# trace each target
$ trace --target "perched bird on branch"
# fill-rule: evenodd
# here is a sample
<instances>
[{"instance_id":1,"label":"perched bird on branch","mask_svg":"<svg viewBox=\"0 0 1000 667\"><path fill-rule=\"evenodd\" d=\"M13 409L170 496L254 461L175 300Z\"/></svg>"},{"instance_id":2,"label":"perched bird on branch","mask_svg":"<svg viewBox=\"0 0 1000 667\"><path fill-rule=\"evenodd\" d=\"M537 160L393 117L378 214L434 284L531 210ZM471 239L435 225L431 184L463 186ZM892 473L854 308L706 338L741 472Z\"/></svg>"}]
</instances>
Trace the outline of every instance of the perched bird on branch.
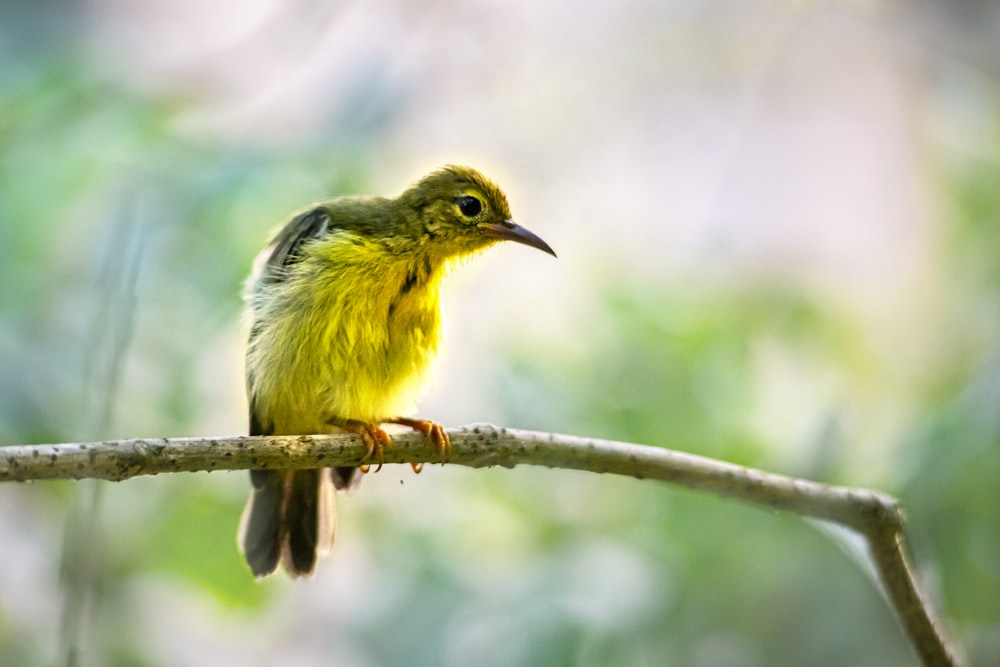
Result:
<instances>
[{"instance_id":1,"label":"perched bird on branch","mask_svg":"<svg viewBox=\"0 0 1000 667\"><path fill-rule=\"evenodd\" d=\"M507 200L500 187L469 167L449 166L428 175L394 199L373 196L336 198L305 207L278 232L257 259L245 293L250 325L246 364L250 435L290 435L338 432L358 433L367 447L367 461L379 465L391 439L379 424L400 423L425 433L444 460L449 446L447 434L438 423L408 417L441 345L440 282L452 264L503 240L515 241L556 255L545 241L512 221ZM239 542L254 576L262 577L274 572L280 562L293 577L312 573L318 557L332 545L335 521L334 490L355 486L366 468L337 467L322 470L251 470L252 493L242 519Z\"/></svg>"}]
</instances>

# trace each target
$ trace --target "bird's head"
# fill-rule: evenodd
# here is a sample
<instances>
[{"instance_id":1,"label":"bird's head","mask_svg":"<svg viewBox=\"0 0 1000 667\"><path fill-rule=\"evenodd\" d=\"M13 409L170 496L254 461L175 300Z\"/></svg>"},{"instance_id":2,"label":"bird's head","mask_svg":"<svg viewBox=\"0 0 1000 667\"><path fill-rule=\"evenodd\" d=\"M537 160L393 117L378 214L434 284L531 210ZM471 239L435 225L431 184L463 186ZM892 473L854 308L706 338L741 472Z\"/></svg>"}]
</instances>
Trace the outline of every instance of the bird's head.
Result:
<instances>
[{"instance_id":1,"label":"bird's head","mask_svg":"<svg viewBox=\"0 0 1000 667\"><path fill-rule=\"evenodd\" d=\"M397 204L405 208L407 217L416 217L420 223L419 232L427 239L427 243L445 249L448 254L461 256L474 253L500 241L509 240L533 247L555 256L554 252L548 244L532 232L512 221L506 196L498 186L480 173L469 167L449 165L425 177L403 193L397 200Z\"/></svg>"}]
</instances>

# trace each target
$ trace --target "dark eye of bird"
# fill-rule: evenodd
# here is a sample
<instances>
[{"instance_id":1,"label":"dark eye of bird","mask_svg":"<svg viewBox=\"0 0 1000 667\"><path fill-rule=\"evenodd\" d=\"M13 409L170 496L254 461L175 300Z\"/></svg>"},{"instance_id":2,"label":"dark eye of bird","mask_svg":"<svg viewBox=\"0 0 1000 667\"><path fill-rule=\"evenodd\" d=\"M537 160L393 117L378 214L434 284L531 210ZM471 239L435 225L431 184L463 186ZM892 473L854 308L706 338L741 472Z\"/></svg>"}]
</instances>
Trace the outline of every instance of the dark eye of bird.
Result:
<instances>
[{"instance_id":1,"label":"dark eye of bird","mask_svg":"<svg viewBox=\"0 0 1000 667\"><path fill-rule=\"evenodd\" d=\"M482 203L476 197L470 196L463 196L456 199L455 201L463 215L467 217L473 217L479 214L482 210Z\"/></svg>"}]
</instances>

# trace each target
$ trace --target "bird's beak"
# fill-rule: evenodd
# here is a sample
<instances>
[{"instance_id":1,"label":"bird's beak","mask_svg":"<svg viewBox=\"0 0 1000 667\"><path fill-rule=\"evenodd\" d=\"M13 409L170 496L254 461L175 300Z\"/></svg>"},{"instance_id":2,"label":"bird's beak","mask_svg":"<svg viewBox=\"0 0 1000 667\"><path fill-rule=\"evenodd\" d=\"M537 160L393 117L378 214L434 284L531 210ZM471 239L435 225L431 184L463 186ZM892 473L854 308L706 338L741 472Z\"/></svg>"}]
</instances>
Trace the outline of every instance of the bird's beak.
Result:
<instances>
[{"instance_id":1,"label":"bird's beak","mask_svg":"<svg viewBox=\"0 0 1000 667\"><path fill-rule=\"evenodd\" d=\"M540 250L556 257L556 254L546 242L529 230L517 224L511 220L505 220L500 223L479 223L479 228L483 230L484 234L488 237L500 240L507 240L517 242Z\"/></svg>"}]
</instances>

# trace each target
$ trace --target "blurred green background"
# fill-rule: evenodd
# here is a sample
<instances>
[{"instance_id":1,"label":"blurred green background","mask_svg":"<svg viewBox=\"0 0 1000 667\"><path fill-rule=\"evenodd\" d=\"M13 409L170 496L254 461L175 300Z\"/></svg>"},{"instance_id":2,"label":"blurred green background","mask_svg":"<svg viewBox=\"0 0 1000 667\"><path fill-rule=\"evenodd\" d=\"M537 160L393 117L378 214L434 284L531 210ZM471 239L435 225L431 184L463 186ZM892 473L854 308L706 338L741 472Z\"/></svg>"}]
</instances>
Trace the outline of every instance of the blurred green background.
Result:
<instances>
[{"instance_id":1,"label":"blurred green background","mask_svg":"<svg viewBox=\"0 0 1000 667\"><path fill-rule=\"evenodd\" d=\"M245 433L239 289L255 253L288 212L319 198L358 191L392 194L443 162L474 164L505 186L516 218L553 244L559 261L515 247L498 248L455 274L447 294L449 341L438 379L420 412L450 425L485 421L665 446L832 483L873 486L899 496L908 512L914 556L926 588L974 666L1000 663L1000 46L996 3L673 0L661 2L253 2L4 2L0 23L0 444ZM252 580L236 550L235 531L247 490L246 474L174 475L120 482L0 485L0 664L163 665L508 665L911 666L916 660L880 594L843 546L804 521L653 484L572 472L528 469L478 471L430 466L419 477L389 466L339 503L338 545L311 581Z\"/></svg>"}]
</instances>

